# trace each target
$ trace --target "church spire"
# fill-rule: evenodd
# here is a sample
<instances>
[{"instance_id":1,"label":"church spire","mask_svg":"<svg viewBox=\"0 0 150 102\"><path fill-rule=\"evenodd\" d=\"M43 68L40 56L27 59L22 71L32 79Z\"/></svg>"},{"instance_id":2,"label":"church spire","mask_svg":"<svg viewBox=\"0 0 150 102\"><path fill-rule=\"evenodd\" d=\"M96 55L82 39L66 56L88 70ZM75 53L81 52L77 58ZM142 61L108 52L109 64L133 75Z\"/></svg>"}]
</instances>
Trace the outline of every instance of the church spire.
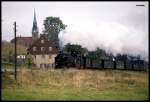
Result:
<instances>
[{"instance_id":1,"label":"church spire","mask_svg":"<svg viewBox=\"0 0 150 102\"><path fill-rule=\"evenodd\" d=\"M32 36L33 42L38 39L38 30L36 18L35 8L34 11L34 16L33 23L32 32Z\"/></svg>"},{"instance_id":2,"label":"church spire","mask_svg":"<svg viewBox=\"0 0 150 102\"><path fill-rule=\"evenodd\" d=\"M34 32L38 32L37 21L36 22L36 17L35 8L34 10L34 18L33 22L32 33Z\"/></svg>"}]
</instances>

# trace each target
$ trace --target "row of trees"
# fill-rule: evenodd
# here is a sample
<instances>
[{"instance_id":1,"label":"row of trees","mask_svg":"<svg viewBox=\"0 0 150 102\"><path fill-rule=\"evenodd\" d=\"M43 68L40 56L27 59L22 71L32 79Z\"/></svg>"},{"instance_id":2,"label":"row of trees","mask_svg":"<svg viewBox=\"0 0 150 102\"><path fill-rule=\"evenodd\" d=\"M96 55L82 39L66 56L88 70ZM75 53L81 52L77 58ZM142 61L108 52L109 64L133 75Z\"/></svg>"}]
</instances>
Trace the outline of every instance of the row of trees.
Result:
<instances>
[{"instance_id":1,"label":"row of trees","mask_svg":"<svg viewBox=\"0 0 150 102\"><path fill-rule=\"evenodd\" d=\"M15 56L14 55L14 44L11 43L7 41L2 41L2 54L1 52L2 56L2 61L9 62L11 57ZM26 47L19 44L17 44L17 55L21 54L25 54L26 52Z\"/></svg>"},{"instance_id":2,"label":"row of trees","mask_svg":"<svg viewBox=\"0 0 150 102\"><path fill-rule=\"evenodd\" d=\"M136 56L125 54L119 54L119 53L115 56L111 53L106 53L106 51L104 49L98 48L94 51L89 51L85 48L84 48L80 45L76 44L72 44L68 43L68 45L67 43L63 49L64 52L69 53L73 56L75 57L80 56L85 56L92 59L107 59L112 60L114 57L116 61L117 60L123 61L130 60L135 60L133 59L141 60L140 56Z\"/></svg>"},{"instance_id":3,"label":"row of trees","mask_svg":"<svg viewBox=\"0 0 150 102\"><path fill-rule=\"evenodd\" d=\"M2 51L1 55L2 55L1 61L3 66L8 66L6 67L10 66L11 67L14 63L14 44L11 43L7 41L2 41ZM19 55L26 54L26 50L27 48L25 46L21 45L17 42L17 55ZM32 64L32 60L31 56L26 56L26 58L24 59L22 59L23 62L24 60L24 64L27 65L31 65ZM21 59L18 59L18 61L17 65L21 65L18 63L21 61Z\"/></svg>"}]
</instances>

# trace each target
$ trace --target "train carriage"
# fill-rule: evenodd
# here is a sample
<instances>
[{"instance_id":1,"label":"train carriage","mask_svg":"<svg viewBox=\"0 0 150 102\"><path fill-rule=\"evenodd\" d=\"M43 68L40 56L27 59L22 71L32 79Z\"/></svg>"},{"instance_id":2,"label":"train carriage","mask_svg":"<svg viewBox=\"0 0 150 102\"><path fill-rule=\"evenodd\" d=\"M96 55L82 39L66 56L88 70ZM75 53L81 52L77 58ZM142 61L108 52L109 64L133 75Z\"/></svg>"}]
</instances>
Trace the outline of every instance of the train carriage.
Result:
<instances>
[{"instance_id":1,"label":"train carriage","mask_svg":"<svg viewBox=\"0 0 150 102\"><path fill-rule=\"evenodd\" d=\"M75 57L70 54L66 53L61 53L57 55L55 59L55 67L57 68L61 68L65 67L69 68L70 67L83 68L98 69L115 69L130 70L147 70L148 63L147 63L143 60L129 60L125 61L117 60L116 61L112 60L104 59L106 60L102 59L91 59L87 57L83 56L77 56Z\"/></svg>"}]
</instances>

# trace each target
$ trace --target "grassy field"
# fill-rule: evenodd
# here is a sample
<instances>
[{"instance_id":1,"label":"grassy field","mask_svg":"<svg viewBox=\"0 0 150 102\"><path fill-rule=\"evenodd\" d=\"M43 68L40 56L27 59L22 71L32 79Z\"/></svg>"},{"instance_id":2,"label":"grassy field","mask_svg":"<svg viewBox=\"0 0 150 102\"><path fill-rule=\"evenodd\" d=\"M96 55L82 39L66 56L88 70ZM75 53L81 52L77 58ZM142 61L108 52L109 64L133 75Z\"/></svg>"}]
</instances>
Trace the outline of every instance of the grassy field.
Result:
<instances>
[{"instance_id":1,"label":"grassy field","mask_svg":"<svg viewBox=\"0 0 150 102\"><path fill-rule=\"evenodd\" d=\"M88 70L68 69L46 70L32 70L22 69L18 72L17 77L17 81L18 82L14 81L13 77L7 74L7 73L2 75L2 100L148 100L148 73L146 72L127 71L111 70Z\"/></svg>"}]
</instances>

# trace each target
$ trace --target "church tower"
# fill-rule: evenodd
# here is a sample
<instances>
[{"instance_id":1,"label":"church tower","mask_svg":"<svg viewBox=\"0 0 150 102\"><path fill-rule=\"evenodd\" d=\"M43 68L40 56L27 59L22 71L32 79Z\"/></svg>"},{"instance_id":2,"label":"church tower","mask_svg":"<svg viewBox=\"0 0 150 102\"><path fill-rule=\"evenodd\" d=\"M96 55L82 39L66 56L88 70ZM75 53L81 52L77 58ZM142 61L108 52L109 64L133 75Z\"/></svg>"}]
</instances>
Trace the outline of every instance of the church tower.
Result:
<instances>
[{"instance_id":1,"label":"church tower","mask_svg":"<svg viewBox=\"0 0 150 102\"><path fill-rule=\"evenodd\" d=\"M38 33L39 33L37 25L36 16L35 9L34 11L34 17L33 21L32 34L32 41L35 42L38 38Z\"/></svg>"}]
</instances>

